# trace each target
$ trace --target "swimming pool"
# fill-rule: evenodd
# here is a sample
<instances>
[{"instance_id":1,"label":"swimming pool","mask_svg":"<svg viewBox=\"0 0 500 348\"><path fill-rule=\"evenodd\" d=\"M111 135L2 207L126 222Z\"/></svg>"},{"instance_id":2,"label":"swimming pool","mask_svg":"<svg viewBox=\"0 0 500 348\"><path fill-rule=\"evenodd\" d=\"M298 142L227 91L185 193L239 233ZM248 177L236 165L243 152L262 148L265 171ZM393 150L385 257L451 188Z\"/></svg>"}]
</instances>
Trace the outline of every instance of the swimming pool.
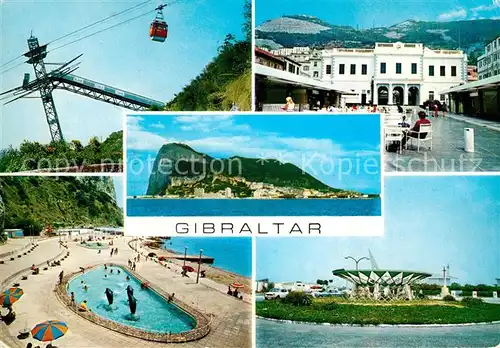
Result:
<instances>
[{"instance_id":1,"label":"swimming pool","mask_svg":"<svg viewBox=\"0 0 500 348\"><path fill-rule=\"evenodd\" d=\"M108 243L106 242L88 242L84 243L81 243L79 244L80 246L92 249L102 249L100 250L108 249Z\"/></svg>"},{"instance_id":2,"label":"swimming pool","mask_svg":"<svg viewBox=\"0 0 500 348\"><path fill-rule=\"evenodd\" d=\"M102 265L72 279L69 283L67 289L69 295L74 291L76 303L80 304L83 300L87 300L87 305L95 314L106 319L149 332L160 333L178 333L191 330L197 325L195 319L176 306L167 302L166 300L151 289L141 290L141 282L134 277L121 267L116 266L110 267L105 271ZM137 302L137 310L134 318L130 313L126 288L129 284L133 288ZM112 289L114 296L113 303L110 307L105 293L106 288ZM89 287L86 292L81 284L82 280ZM125 280L128 274L130 280ZM113 268L113 274L109 270Z\"/></svg>"}]
</instances>

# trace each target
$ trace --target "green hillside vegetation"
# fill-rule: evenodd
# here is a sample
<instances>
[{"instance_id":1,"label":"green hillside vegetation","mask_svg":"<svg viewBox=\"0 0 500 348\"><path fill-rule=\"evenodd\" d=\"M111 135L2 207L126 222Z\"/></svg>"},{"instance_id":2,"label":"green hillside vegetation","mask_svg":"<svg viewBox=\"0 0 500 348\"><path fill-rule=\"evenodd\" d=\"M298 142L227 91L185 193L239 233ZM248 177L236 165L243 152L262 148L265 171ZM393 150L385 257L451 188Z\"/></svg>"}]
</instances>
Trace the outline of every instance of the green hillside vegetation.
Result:
<instances>
[{"instance_id":1,"label":"green hillside vegetation","mask_svg":"<svg viewBox=\"0 0 500 348\"><path fill-rule=\"evenodd\" d=\"M166 106L166 110L173 111L213 111L230 110L234 102L242 110L251 110L251 45L252 41L251 18L251 2L246 0L244 11L245 22L243 28L245 39L241 41L236 40L232 34L227 34L223 44L218 48L218 54L197 77L170 101Z\"/></svg>"},{"instance_id":2,"label":"green hillside vegetation","mask_svg":"<svg viewBox=\"0 0 500 348\"><path fill-rule=\"evenodd\" d=\"M214 192L229 186L237 193L241 191L242 195L249 194L243 185L219 181L212 183L213 176L211 173L228 177L241 177L252 182L261 182L282 187L313 189L324 192L339 192L344 190L331 188L293 164L285 163L272 159L266 159L248 158L235 156L228 159L214 159L207 155L197 152L186 145L171 143L162 146L157 156L149 181L147 195L164 195L170 182L169 176L159 171L158 164L162 161L169 161L173 166L169 173L171 177L192 177L207 174L206 178L192 187L204 187L211 186L205 191ZM178 195L183 189L173 187L167 192Z\"/></svg>"},{"instance_id":3,"label":"green hillside vegetation","mask_svg":"<svg viewBox=\"0 0 500 348\"><path fill-rule=\"evenodd\" d=\"M106 163L122 163L123 153L123 131L113 132L102 144L96 137L90 139L88 145L84 146L79 140L74 140L70 142L53 142L47 145L35 142L24 141L18 150L11 147L4 150L0 151L0 172L13 172L26 171L49 168L59 168Z\"/></svg>"},{"instance_id":4,"label":"green hillside vegetation","mask_svg":"<svg viewBox=\"0 0 500 348\"><path fill-rule=\"evenodd\" d=\"M444 22L430 22L410 20L404 22L404 25L399 24L388 27L364 29L358 29L346 26L338 26L327 23L317 18L302 16L291 15L285 17L303 20L331 28L315 34L304 34L280 32L265 32L256 27L256 38L271 40L285 47L306 46L321 48L327 46L340 46L348 48L373 48L376 42L395 42L422 43L427 47L434 49L462 49L468 54L469 64L475 64L478 56L483 53L485 44L495 39L500 31L500 20L487 19L479 20L468 20ZM396 38L390 38L385 35L394 31L402 36Z\"/></svg>"},{"instance_id":5,"label":"green hillside vegetation","mask_svg":"<svg viewBox=\"0 0 500 348\"><path fill-rule=\"evenodd\" d=\"M64 227L72 227L84 225L105 226L123 226L123 210L116 205L114 194L114 186L110 177L39 177L32 176L28 177L0 177L0 195L5 205L4 227L7 229L12 228L21 228L27 231L31 230L29 226L32 226L33 232L37 234L48 225Z\"/></svg>"}]
</instances>

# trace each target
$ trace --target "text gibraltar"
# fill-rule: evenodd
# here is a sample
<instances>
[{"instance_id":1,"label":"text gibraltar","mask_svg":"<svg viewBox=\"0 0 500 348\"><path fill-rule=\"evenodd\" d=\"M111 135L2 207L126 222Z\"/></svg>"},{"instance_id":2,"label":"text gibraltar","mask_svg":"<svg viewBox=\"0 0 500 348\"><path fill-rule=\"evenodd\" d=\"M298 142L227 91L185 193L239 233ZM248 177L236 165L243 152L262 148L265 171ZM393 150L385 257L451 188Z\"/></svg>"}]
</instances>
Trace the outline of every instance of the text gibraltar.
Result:
<instances>
[{"instance_id":1,"label":"text gibraltar","mask_svg":"<svg viewBox=\"0 0 500 348\"><path fill-rule=\"evenodd\" d=\"M176 234L188 235L189 234L197 234L212 235L216 234L225 235L282 235L286 234L291 235L321 235L321 223L286 223L282 222L266 223L246 223L248 222L238 223L227 222L217 223L208 222L202 223L196 223L180 222L175 224L175 228Z\"/></svg>"}]
</instances>

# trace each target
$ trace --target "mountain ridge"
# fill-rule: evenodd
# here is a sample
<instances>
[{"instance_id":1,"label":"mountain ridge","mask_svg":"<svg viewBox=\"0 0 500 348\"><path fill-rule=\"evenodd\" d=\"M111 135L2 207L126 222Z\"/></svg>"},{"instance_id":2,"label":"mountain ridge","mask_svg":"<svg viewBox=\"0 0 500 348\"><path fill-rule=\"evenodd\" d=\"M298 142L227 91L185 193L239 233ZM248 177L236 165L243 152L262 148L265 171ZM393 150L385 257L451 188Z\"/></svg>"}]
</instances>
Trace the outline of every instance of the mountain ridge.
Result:
<instances>
[{"instance_id":1,"label":"mountain ridge","mask_svg":"<svg viewBox=\"0 0 500 348\"><path fill-rule=\"evenodd\" d=\"M376 42L395 42L399 41L411 43L422 43L427 47L434 49L461 49L470 56L469 63L474 63L478 56L483 54L485 44L499 36L500 30L500 20L496 19L464 20L447 22L407 20L390 26L359 29L349 26L332 24L316 17L301 15L286 15L281 17L266 21L255 28L256 42L258 46L271 49L283 47L307 46L317 48L339 47L354 48L373 48ZM313 29L318 25L325 29L317 31Z\"/></svg>"},{"instance_id":2,"label":"mountain ridge","mask_svg":"<svg viewBox=\"0 0 500 348\"><path fill-rule=\"evenodd\" d=\"M284 163L274 159L262 159L237 156L216 159L206 154L199 152L184 144L170 143L162 146L158 152L150 176L146 196L168 196L189 197L207 192L213 194L224 192L228 187L236 198L255 197L255 191L265 194L272 191L285 197L306 194L329 197L335 195L360 195L362 193L330 187L292 163Z\"/></svg>"}]
</instances>

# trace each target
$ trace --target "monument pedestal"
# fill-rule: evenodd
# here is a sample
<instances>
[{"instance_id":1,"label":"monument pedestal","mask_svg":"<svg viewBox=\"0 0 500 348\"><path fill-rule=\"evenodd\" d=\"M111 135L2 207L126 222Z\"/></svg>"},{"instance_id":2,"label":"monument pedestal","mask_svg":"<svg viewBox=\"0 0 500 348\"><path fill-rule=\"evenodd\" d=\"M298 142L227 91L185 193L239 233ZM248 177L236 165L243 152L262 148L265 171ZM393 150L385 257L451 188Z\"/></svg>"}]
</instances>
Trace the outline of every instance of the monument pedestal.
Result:
<instances>
[{"instance_id":1,"label":"monument pedestal","mask_svg":"<svg viewBox=\"0 0 500 348\"><path fill-rule=\"evenodd\" d=\"M448 295L450 295L450 293L448 287L444 286L443 286L441 290L441 296L442 298Z\"/></svg>"}]
</instances>

